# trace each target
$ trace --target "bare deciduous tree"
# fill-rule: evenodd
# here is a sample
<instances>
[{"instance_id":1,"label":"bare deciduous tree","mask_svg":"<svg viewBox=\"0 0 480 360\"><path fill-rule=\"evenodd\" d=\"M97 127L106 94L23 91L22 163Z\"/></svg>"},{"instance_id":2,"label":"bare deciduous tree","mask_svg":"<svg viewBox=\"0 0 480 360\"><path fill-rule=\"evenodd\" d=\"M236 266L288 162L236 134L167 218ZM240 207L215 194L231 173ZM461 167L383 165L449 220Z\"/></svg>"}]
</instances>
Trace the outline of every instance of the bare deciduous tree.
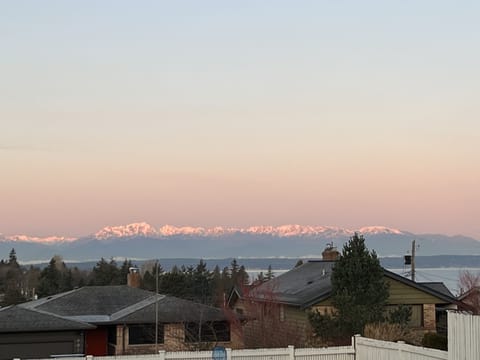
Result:
<instances>
[{"instance_id":1,"label":"bare deciduous tree","mask_svg":"<svg viewBox=\"0 0 480 360\"><path fill-rule=\"evenodd\" d=\"M468 305L475 314L480 314L480 272L475 273L465 270L460 273L459 280L460 297L461 301Z\"/></svg>"}]
</instances>

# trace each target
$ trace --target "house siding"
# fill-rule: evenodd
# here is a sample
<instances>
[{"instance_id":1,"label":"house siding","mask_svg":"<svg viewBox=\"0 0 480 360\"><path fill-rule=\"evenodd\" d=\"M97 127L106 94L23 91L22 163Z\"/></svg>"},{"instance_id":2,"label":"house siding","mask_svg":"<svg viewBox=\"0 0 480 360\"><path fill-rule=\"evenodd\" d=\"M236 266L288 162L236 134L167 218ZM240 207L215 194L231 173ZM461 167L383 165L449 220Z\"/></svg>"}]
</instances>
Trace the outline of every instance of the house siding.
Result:
<instances>
[{"instance_id":1,"label":"house siding","mask_svg":"<svg viewBox=\"0 0 480 360\"><path fill-rule=\"evenodd\" d=\"M310 327L307 313L299 308L283 304L245 302L245 300L239 300L235 306L235 310L241 309L243 314L250 318L244 326L243 330L244 347L249 348L278 347L282 347L290 345L299 346L304 345L310 332Z\"/></svg>"},{"instance_id":2,"label":"house siding","mask_svg":"<svg viewBox=\"0 0 480 360\"><path fill-rule=\"evenodd\" d=\"M389 297L387 301L389 305L390 304L400 305L401 304L431 304L440 303L439 299L434 296L412 287L395 280L389 278L385 278L389 286Z\"/></svg>"}]
</instances>

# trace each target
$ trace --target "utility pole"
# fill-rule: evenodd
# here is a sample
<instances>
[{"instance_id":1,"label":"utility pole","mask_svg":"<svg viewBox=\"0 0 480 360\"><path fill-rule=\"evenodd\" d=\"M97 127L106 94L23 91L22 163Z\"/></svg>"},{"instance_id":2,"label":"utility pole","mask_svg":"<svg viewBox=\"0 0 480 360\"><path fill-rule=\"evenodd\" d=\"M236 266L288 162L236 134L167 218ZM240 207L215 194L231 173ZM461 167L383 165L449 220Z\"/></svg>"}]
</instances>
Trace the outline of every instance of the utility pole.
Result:
<instances>
[{"instance_id":1,"label":"utility pole","mask_svg":"<svg viewBox=\"0 0 480 360\"><path fill-rule=\"evenodd\" d=\"M158 304L159 280L159 262L157 259L156 264L156 285L155 304L155 353L158 354L158 308Z\"/></svg>"},{"instance_id":2,"label":"utility pole","mask_svg":"<svg viewBox=\"0 0 480 360\"><path fill-rule=\"evenodd\" d=\"M411 251L412 255L411 264L411 280L414 281L415 281L415 256L416 244L415 246L416 241L414 239L412 242L412 247Z\"/></svg>"}]
</instances>

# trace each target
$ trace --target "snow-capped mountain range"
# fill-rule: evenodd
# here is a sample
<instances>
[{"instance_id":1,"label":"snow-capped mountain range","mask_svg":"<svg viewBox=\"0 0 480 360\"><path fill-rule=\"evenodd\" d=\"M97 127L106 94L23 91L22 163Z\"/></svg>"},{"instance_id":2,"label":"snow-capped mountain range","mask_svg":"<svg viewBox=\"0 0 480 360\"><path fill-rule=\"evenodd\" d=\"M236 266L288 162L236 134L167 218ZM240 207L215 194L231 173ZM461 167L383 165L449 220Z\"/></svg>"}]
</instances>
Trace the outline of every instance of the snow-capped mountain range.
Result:
<instances>
[{"instance_id":1,"label":"snow-capped mountain range","mask_svg":"<svg viewBox=\"0 0 480 360\"><path fill-rule=\"evenodd\" d=\"M353 230L330 226L309 226L293 224L294 225L268 226L262 225L243 228L239 227L187 227L189 226L178 227L170 225L166 225L156 228L146 222L138 222L125 225L113 226L108 226L86 237L101 240L113 238L138 237L162 237L177 236L181 235L186 236L192 236L219 237L224 235L233 234L268 235L279 237L314 236L320 236L328 238L335 238L341 236L352 236L355 232L366 235L373 234L395 234L400 235L405 233L401 231L383 226L368 226ZM0 233L0 240L5 240L23 242L31 242L48 244L57 243L72 242L80 239L75 237L57 236L42 237L23 235L15 235L3 236Z\"/></svg>"},{"instance_id":2,"label":"snow-capped mountain range","mask_svg":"<svg viewBox=\"0 0 480 360\"><path fill-rule=\"evenodd\" d=\"M157 228L145 222L139 222L126 225L106 227L90 235L77 238L62 236L39 237L22 235L0 235L0 258L7 256L13 247L22 261L43 259L48 261L53 255L58 254L69 260L80 260L119 257L142 259L163 258L217 258L240 257L301 257L313 255L320 257L323 250L329 242L340 248L356 232L364 235L368 248L374 250L381 256L403 256L411 247L412 240L417 239L418 255L459 255L466 254L471 255L480 254L480 241L465 236L450 236L434 234L416 234L382 226L369 226L356 229L347 229L330 226L307 226L299 225L232 227L194 227L165 225Z\"/></svg>"}]
</instances>

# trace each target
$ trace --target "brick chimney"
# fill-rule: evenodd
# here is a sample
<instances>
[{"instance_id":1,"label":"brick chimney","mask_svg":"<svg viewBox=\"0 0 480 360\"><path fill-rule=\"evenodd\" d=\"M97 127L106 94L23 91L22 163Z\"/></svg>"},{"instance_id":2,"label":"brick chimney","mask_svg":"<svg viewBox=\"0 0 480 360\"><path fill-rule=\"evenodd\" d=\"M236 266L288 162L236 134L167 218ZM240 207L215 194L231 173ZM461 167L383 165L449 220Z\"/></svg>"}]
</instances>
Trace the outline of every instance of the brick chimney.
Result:
<instances>
[{"instance_id":1,"label":"brick chimney","mask_svg":"<svg viewBox=\"0 0 480 360\"><path fill-rule=\"evenodd\" d=\"M338 260L340 254L337 250L337 248L333 245L333 241L332 243L327 243L325 250L322 253L322 259L325 261L334 261Z\"/></svg>"},{"instance_id":2,"label":"brick chimney","mask_svg":"<svg viewBox=\"0 0 480 360\"><path fill-rule=\"evenodd\" d=\"M135 267L130 267L129 270L129 272L127 276L127 285L131 287L138 288L140 287L141 283L141 278L139 270L139 268Z\"/></svg>"}]
</instances>

